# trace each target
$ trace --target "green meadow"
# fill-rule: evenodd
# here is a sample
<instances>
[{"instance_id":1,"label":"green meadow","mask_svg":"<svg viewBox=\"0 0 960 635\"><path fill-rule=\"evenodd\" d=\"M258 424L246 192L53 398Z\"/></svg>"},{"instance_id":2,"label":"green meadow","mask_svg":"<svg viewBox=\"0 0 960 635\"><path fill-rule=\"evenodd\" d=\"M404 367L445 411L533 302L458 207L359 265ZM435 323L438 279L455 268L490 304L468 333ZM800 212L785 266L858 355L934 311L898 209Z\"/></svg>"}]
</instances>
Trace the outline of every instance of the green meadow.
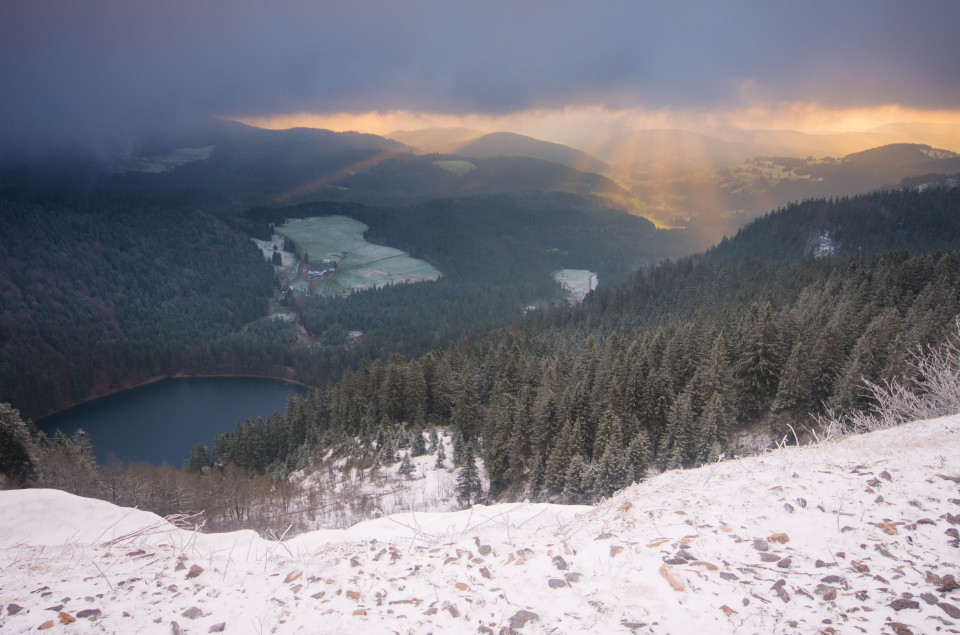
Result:
<instances>
[{"instance_id":1,"label":"green meadow","mask_svg":"<svg viewBox=\"0 0 960 635\"><path fill-rule=\"evenodd\" d=\"M372 244L362 237L368 226L361 222L342 215L290 220L276 229L277 233L290 239L294 242L301 257L306 253L311 263L318 263L325 258L337 262L337 272L329 279L315 281L316 293L323 295L345 294L353 290L369 289L395 283L435 280L441 275L439 271L424 261L410 257L406 252L394 248ZM303 289L310 283L302 280L293 286Z\"/></svg>"}]
</instances>

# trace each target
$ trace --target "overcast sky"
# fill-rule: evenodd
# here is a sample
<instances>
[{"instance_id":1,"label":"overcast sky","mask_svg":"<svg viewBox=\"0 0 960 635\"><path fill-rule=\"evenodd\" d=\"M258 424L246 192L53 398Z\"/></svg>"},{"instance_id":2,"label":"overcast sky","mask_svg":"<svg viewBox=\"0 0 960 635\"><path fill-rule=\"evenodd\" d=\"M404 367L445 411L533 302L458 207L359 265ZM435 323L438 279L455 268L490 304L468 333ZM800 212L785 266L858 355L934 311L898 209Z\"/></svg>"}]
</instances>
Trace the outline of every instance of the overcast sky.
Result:
<instances>
[{"instance_id":1,"label":"overcast sky","mask_svg":"<svg viewBox=\"0 0 960 635\"><path fill-rule=\"evenodd\" d=\"M706 112L809 103L828 110L894 105L913 110L960 111L960 1L942 1L788 2L646 1L618 2L405 0L314 2L179 1L1 0L0 5L0 142L9 146L27 140L120 138L152 120L209 116L254 117L302 113L352 113L402 111L448 115L500 116L535 109L555 111L584 108Z\"/></svg>"}]
</instances>

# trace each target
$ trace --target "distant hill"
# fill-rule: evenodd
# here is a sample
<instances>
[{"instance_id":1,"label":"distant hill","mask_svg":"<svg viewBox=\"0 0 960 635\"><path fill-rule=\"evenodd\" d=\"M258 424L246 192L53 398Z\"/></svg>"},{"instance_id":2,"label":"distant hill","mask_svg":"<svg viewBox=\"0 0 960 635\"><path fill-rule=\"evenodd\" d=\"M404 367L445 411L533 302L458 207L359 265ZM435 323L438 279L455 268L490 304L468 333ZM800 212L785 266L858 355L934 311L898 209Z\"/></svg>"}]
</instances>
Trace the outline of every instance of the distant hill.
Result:
<instances>
[{"instance_id":1,"label":"distant hill","mask_svg":"<svg viewBox=\"0 0 960 635\"><path fill-rule=\"evenodd\" d=\"M890 138L891 142L910 142L928 144L946 148L960 153L960 124L938 123L919 123L905 122L888 124L872 129L868 134L884 135Z\"/></svg>"},{"instance_id":2,"label":"distant hill","mask_svg":"<svg viewBox=\"0 0 960 635\"><path fill-rule=\"evenodd\" d=\"M582 171L603 173L608 167L604 162L582 151L563 145L509 132L497 132L473 139L457 147L453 153L464 157L491 158L501 156L530 157L562 164Z\"/></svg>"},{"instance_id":3,"label":"distant hill","mask_svg":"<svg viewBox=\"0 0 960 635\"><path fill-rule=\"evenodd\" d=\"M555 162L522 156L480 157L435 154L418 155L413 147L376 135L300 128L278 131L260 129L233 122L214 122L210 126L155 136L145 141L135 152L117 164L116 186L128 194L135 191L157 196L203 199L208 204L235 206L269 203L289 204L314 200L355 201L390 205L407 199L425 200L429 198L530 191L557 191L586 194L598 193L624 196L628 193L608 178ZM591 168L603 167L601 163L569 148L508 134L514 146L525 145L532 153L585 163ZM496 155L492 143L477 145L478 155L486 149ZM510 155L502 141L498 144Z\"/></svg>"},{"instance_id":4,"label":"distant hill","mask_svg":"<svg viewBox=\"0 0 960 635\"><path fill-rule=\"evenodd\" d=\"M627 195L626 191L609 178L548 161L525 157L469 158L447 155L419 155L405 154L391 157L350 175L330 181L331 186L338 189L327 192L333 197L344 200L369 200L376 197L413 198L425 199L430 198L514 192L551 191L585 194Z\"/></svg>"},{"instance_id":5,"label":"distant hill","mask_svg":"<svg viewBox=\"0 0 960 635\"><path fill-rule=\"evenodd\" d=\"M889 144L837 158L798 158L787 155L756 156L737 164L713 169L704 163L699 171L681 170L677 159L672 165L679 170L674 173L665 168L643 175L634 174L636 179L630 186L631 193L646 206L645 215L671 226L681 225L696 230L702 237L702 248L715 243L724 235L731 235L743 224L765 212L799 200L855 195L907 185L915 186L948 182L946 177L960 172L960 156L950 151L919 144Z\"/></svg>"},{"instance_id":6,"label":"distant hill","mask_svg":"<svg viewBox=\"0 0 960 635\"><path fill-rule=\"evenodd\" d=\"M710 170L723 166L736 164L757 156L786 153L788 147L777 144L729 141L687 130L661 129L646 130L626 130L619 133L597 138L587 149L593 155L611 165L618 176L644 178L649 175L673 175L700 170Z\"/></svg>"},{"instance_id":7,"label":"distant hill","mask_svg":"<svg viewBox=\"0 0 960 635\"><path fill-rule=\"evenodd\" d=\"M798 204L792 204L765 215L740 229L733 238L724 240L706 253L706 258L734 261L763 257L775 261L792 260L829 255L897 250L909 250L921 253L960 250L960 188L903 189L879 192L846 198L808 200Z\"/></svg>"},{"instance_id":8,"label":"distant hill","mask_svg":"<svg viewBox=\"0 0 960 635\"><path fill-rule=\"evenodd\" d=\"M400 130L389 133L386 137L418 149L425 153L439 153L443 154L452 153L460 146L485 134L480 131L459 127L436 127L418 130Z\"/></svg>"}]
</instances>

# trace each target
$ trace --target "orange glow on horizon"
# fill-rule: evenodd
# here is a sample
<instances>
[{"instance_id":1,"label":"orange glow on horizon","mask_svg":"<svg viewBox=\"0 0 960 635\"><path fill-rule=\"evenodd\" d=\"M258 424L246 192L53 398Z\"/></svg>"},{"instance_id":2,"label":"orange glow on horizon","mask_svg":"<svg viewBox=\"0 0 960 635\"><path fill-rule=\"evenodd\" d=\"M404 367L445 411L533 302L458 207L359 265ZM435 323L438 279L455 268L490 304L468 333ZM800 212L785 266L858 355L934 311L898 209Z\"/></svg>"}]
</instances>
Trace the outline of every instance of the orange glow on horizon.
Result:
<instances>
[{"instance_id":1,"label":"orange glow on horizon","mask_svg":"<svg viewBox=\"0 0 960 635\"><path fill-rule=\"evenodd\" d=\"M509 131L584 149L598 133L611 128L644 130L664 128L690 130L709 135L725 129L758 130L790 130L812 134L865 132L890 123L960 124L960 110L922 110L893 104L859 108L834 109L813 103L754 104L735 110L631 109L612 110L598 106L555 109L535 109L502 115L430 113L399 110L383 112L293 113L264 116L241 116L229 118L261 128L282 129L297 127L321 128L336 131L356 131L388 136L393 131L456 127L473 129L481 134L497 131Z\"/></svg>"}]
</instances>

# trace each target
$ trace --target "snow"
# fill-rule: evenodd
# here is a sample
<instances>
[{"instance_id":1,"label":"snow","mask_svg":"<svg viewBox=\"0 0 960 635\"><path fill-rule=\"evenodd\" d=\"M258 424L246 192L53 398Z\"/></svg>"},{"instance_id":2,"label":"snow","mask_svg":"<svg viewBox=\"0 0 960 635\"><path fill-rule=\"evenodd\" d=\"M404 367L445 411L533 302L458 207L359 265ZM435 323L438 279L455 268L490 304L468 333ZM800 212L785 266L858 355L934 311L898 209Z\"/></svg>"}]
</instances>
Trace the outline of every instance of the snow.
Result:
<instances>
[{"instance_id":1,"label":"snow","mask_svg":"<svg viewBox=\"0 0 960 635\"><path fill-rule=\"evenodd\" d=\"M553 273L554 279L562 286L571 302L577 303L581 302L588 293L597 288L598 283L597 273L587 270L562 269Z\"/></svg>"},{"instance_id":2,"label":"snow","mask_svg":"<svg viewBox=\"0 0 960 635\"><path fill-rule=\"evenodd\" d=\"M818 238L818 243L815 248L814 253L814 258L821 258L834 255L836 254L836 247L829 231L825 230L820 235Z\"/></svg>"},{"instance_id":3,"label":"snow","mask_svg":"<svg viewBox=\"0 0 960 635\"><path fill-rule=\"evenodd\" d=\"M289 269L293 270L299 261L296 254L283 250L284 244L284 237L274 233L270 241L266 241L255 238L249 239L256 244L267 261L272 261L273 254L275 249L281 256L282 263L281 268Z\"/></svg>"},{"instance_id":4,"label":"snow","mask_svg":"<svg viewBox=\"0 0 960 635\"><path fill-rule=\"evenodd\" d=\"M310 513L290 513L288 519L297 532L313 529L349 527L365 520L388 514L412 511L452 511L459 508L455 492L457 472L449 458L445 459L443 468L436 467L436 449L431 447L428 454L413 456L409 449L398 451L398 461L386 466L360 467L346 458L322 457L309 472L300 471L291 475L290 481L297 487L299 503L294 508L310 510ZM452 457L454 452L452 438L441 429L437 429L438 442L442 443L446 457ZM409 475L400 474L401 460L408 455L413 468ZM484 480L483 461L478 458L477 463L485 488L489 484Z\"/></svg>"},{"instance_id":5,"label":"snow","mask_svg":"<svg viewBox=\"0 0 960 635\"><path fill-rule=\"evenodd\" d=\"M49 623L50 632L205 633L222 624L226 633L501 633L727 633L926 633L960 631L960 592L951 583L960 573L957 527L960 520L960 415L910 424L813 447L787 448L691 470L667 472L628 488L594 507L514 503L443 513L400 512L343 529L310 532L282 542L264 539L249 531L207 535L176 527L152 514L48 490L0 491L0 631L14 633L33 631Z\"/></svg>"}]
</instances>

